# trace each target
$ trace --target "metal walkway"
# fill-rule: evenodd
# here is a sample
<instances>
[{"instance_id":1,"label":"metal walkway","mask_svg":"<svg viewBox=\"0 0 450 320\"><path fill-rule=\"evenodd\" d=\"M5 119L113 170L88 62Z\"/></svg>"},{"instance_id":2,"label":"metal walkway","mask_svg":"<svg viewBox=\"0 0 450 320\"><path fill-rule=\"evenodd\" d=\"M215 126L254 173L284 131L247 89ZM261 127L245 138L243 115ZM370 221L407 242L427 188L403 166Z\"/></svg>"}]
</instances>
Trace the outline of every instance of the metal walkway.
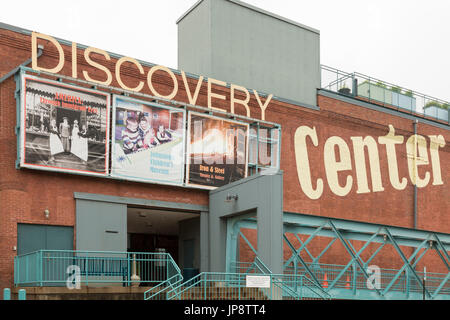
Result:
<instances>
[{"instance_id":1,"label":"metal walkway","mask_svg":"<svg viewBox=\"0 0 450 320\"><path fill-rule=\"evenodd\" d=\"M259 300L302 300L306 299L321 300L328 300L332 297L319 286L304 275L290 274L273 274L267 266L256 256L254 261L244 268L238 269L237 273L221 272L203 272L194 277L183 282L183 278L176 279L168 279L160 284L160 285L146 291L144 294L144 300ZM249 285L248 280L252 277L258 278L259 285L255 286ZM267 284L262 285L261 280Z\"/></svg>"},{"instance_id":2,"label":"metal walkway","mask_svg":"<svg viewBox=\"0 0 450 320\"><path fill-rule=\"evenodd\" d=\"M449 257L450 245L450 235L440 233L338 219L285 212L283 216L284 232L284 257L283 274L303 275L330 295L332 299L399 299L406 300L439 299L450 300L450 261ZM241 229L256 229L256 219L247 216L230 219L227 232L227 272L243 272L253 261L243 261L239 251L246 250L253 253L253 257L258 257L258 253L253 244L245 235L251 235L253 231L245 231ZM419 272L419 263L422 269L425 262L428 270L424 284L424 272ZM324 264L321 260L331 261L340 260L340 264ZM381 265L388 260L390 265ZM341 253L336 257L337 252Z\"/></svg>"}]
</instances>

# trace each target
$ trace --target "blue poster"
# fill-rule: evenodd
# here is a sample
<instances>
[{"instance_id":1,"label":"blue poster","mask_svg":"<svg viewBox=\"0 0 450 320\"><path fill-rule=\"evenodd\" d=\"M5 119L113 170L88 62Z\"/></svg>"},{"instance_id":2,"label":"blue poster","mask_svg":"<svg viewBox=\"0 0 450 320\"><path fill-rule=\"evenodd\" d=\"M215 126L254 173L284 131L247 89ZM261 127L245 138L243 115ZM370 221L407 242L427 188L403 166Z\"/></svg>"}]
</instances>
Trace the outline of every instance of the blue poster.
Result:
<instances>
[{"instance_id":1,"label":"blue poster","mask_svg":"<svg viewBox=\"0 0 450 320\"><path fill-rule=\"evenodd\" d=\"M115 95L113 101L113 136L111 176L138 181L174 184L183 185L184 169L185 125L185 110L164 106Z\"/></svg>"}]
</instances>

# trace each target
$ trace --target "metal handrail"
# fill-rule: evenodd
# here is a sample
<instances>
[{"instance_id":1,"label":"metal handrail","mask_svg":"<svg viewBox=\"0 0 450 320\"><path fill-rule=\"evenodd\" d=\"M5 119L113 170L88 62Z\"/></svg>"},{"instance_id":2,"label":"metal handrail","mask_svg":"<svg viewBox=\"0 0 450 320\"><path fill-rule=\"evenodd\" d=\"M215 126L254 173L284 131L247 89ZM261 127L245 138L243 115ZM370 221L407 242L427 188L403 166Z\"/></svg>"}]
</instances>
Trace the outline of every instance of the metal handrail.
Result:
<instances>
[{"instance_id":1,"label":"metal handrail","mask_svg":"<svg viewBox=\"0 0 450 320\"><path fill-rule=\"evenodd\" d=\"M233 264L237 266L241 265L250 264L250 267L245 270L244 275L249 273L257 268L262 274L266 274L273 275L271 271L257 255L253 262L241 262L235 261ZM303 275L299 276L312 283L316 290L308 286L308 289L312 291L317 295L325 299L329 299L332 297L328 293L324 291L322 287L319 286L315 283L311 281ZM283 287L280 289L286 289L289 293L290 289L286 283L286 282L282 281L278 283ZM292 298L302 299L300 292L300 296L296 293L297 296ZM265 271L260 268L257 263L261 264ZM284 276L292 276L292 274L284 274ZM320 293L316 292L318 289Z\"/></svg>"},{"instance_id":2,"label":"metal handrail","mask_svg":"<svg viewBox=\"0 0 450 320\"><path fill-rule=\"evenodd\" d=\"M211 291L214 287L223 294L218 298L247 299L290 299L299 300L303 299L302 294L307 279L302 275L266 274L270 279L270 288L250 288L245 285L247 274L240 273L203 272L167 292L167 300L179 299L186 295L188 299L206 299L210 298ZM305 288L311 290L319 299L329 299L332 297L320 288ZM240 291L245 288L247 291L246 296ZM230 291L235 294L230 297ZM275 287L281 291L274 291Z\"/></svg>"},{"instance_id":3,"label":"metal handrail","mask_svg":"<svg viewBox=\"0 0 450 320\"><path fill-rule=\"evenodd\" d=\"M330 90L332 86L337 85L347 79L353 78L354 77L354 73L348 73L344 71L331 67L325 65L321 65L321 69L335 73L336 73L336 79L332 81L325 87L321 86L324 88L330 88ZM342 75L342 77L338 77L341 75Z\"/></svg>"},{"instance_id":4,"label":"metal handrail","mask_svg":"<svg viewBox=\"0 0 450 320\"><path fill-rule=\"evenodd\" d=\"M310 290L317 295L322 297L325 299L331 299L331 295L327 292L320 286L315 282L305 276L304 277L303 279L311 284L312 285L307 285L302 287L302 288L306 288L309 290Z\"/></svg>"},{"instance_id":5,"label":"metal handrail","mask_svg":"<svg viewBox=\"0 0 450 320\"><path fill-rule=\"evenodd\" d=\"M152 300L156 297L162 294L167 290L172 289L183 281L183 277L177 274L175 275L154 287L144 292L144 300ZM157 292L153 293L152 295L148 296L153 290L157 289ZM173 285L171 281L171 280L178 278L178 281L177 279ZM162 287L162 289L159 288Z\"/></svg>"},{"instance_id":6,"label":"metal handrail","mask_svg":"<svg viewBox=\"0 0 450 320\"><path fill-rule=\"evenodd\" d=\"M258 256L256 256L254 262L253 262L258 269L259 270L264 273L272 274L272 272L264 263ZM258 266L261 265L262 267L262 269Z\"/></svg>"},{"instance_id":7,"label":"metal handrail","mask_svg":"<svg viewBox=\"0 0 450 320\"><path fill-rule=\"evenodd\" d=\"M347 285L353 289L367 289L367 280L358 266L357 270L348 269L344 275L338 280L334 286L334 288L345 288ZM316 266L312 270L316 277L323 279L325 274L327 274L327 281L331 284L345 266L343 265L316 263L307 263L307 267ZM405 292L421 292L422 288L415 278L412 278L405 273L398 277L398 278L394 285L390 289L390 291ZM441 285L440 290L438 294L450 294L450 282L442 282L448 275L444 273L427 272L427 289L435 291ZM381 276L381 288L385 288L395 276L399 270L395 269L380 268ZM287 266L284 270L285 274L307 275L306 268L300 265L296 268L292 266ZM423 272L416 272L418 276L423 278ZM347 282L347 275L349 278L350 282ZM305 278L312 282L308 277Z\"/></svg>"},{"instance_id":8,"label":"metal handrail","mask_svg":"<svg viewBox=\"0 0 450 320\"><path fill-rule=\"evenodd\" d=\"M159 284L175 276L181 276L181 271L169 253L101 251L73 250L39 250L34 252L21 255L15 257L15 273L14 280L16 286L27 286L34 285L43 286L47 285L54 286L60 286L66 284L71 275L66 274L69 266L77 267L78 278L76 280L82 284L89 285L89 283L114 284L119 283L126 287L134 283L144 284L151 283ZM136 265L136 272L139 278L132 279L132 265Z\"/></svg>"},{"instance_id":9,"label":"metal handrail","mask_svg":"<svg viewBox=\"0 0 450 320\"><path fill-rule=\"evenodd\" d=\"M350 73L340 70L336 68L324 65L321 65L321 69L324 70L339 74L342 74L346 76L345 79L353 77L360 77L371 81L372 82L385 85L386 86L399 88L403 91L407 92L411 92L415 95L422 96L434 101L438 101L445 104L450 104L450 102L445 100L434 97L403 87L396 84L392 83L376 78L357 72ZM339 81L335 80L329 83L329 87L332 82L334 86ZM321 87L326 88L327 86L323 86Z\"/></svg>"},{"instance_id":10,"label":"metal handrail","mask_svg":"<svg viewBox=\"0 0 450 320\"><path fill-rule=\"evenodd\" d=\"M206 273L200 273L195 276L186 281L186 282L178 284L179 285L175 287L168 291L166 295L167 300L172 300L172 297L180 296L181 294L182 293L191 288L195 286L199 283L201 282L201 277ZM186 287L187 283L192 283L192 284Z\"/></svg>"},{"instance_id":11,"label":"metal handrail","mask_svg":"<svg viewBox=\"0 0 450 320\"><path fill-rule=\"evenodd\" d=\"M325 65L321 65L322 79L321 88L338 93L343 86L351 88L350 96L391 108L394 108L399 111L406 112L419 116L450 123L450 102L445 100L434 97L382 80L356 72L350 73ZM366 82L370 85L366 93L361 93L358 88ZM346 86L349 79L352 83L348 86ZM429 109L433 105L437 107L434 109ZM364 81L358 84L359 79ZM377 88L376 92L371 92Z\"/></svg>"},{"instance_id":12,"label":"metal handrail","mask_svg":"<svg viewBox=\"0 0 450 320\"><path fill-rule=\"evenodd\" d=\"M253 271L258 271L263 274L272 274L272 272L257 255L253 261L254 262L241 262L235 261L231 263L236 267L234 268L239 268L239 265L248 265L248 268L243 272L246 274L250 273Z\"/></svg>"}]
</instances>

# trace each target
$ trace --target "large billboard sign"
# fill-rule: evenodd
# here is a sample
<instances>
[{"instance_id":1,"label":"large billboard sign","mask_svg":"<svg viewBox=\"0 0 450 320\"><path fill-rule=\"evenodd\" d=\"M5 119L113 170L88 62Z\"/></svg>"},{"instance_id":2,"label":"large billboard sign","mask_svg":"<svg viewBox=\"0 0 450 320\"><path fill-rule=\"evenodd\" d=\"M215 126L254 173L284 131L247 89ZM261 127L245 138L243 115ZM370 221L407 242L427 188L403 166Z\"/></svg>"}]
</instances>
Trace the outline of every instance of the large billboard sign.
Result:
<instances>
[{"instance_id":1,"label":"large billboard sign","mask_svg":"<svg viewBox=\"0 0 450 320\"><path fill-rule=\"evenodd\" d=\"M84 66L79 65L75 55L79 48L77 43L71 42L71 50L65 50L58 40L48 35L31 32L32 70L60 74L64 67L67 60L72 61L72 78L78 78L109 87L115 79L121 88L130 92L144 92L147 88L153 96L169 100L180 97L184 103L188 103L192 105L198 105L199 92L202 87L206 90L208 109L226 112L226 109L214 107L214 99L223 100L229 103L231 113L244 112L247 117L252 117L249 102L252 98L258 106L261 120L265 120L265 114L273 97L273 93L264 97L255 90L250 91L242 86L207 77L200 76L195 84L189 84L188 77L183 70L175 71L160 65L154 65L149 68L144 66L136 59L129 57L122 57L115 62L114 73L108 68L103 65L104 61L110 63L112 59L109 53L103 50L91 47L83 48L84 59L90 69L95 68L97 73L105 73L106 81L97 80L89 74L93 71L82 70ZM38 47L41 42L47 48L51 48L59 53L57 65L53 68L49 69L39 65L38 60ZM124 64L133 64L148 81L139 81L137 86L130 87L121 71ZM168 78L168 88L170 93L157 91L159 86L157 82L160 77ZM231 90L230 95L221 95L220 90L228 86ZM182 87L186 88L186 95L179 95ZM71 58L67 52L72 52ZM180 73L181 77L175 74Z\"/></svg>"},{"instance_id":2,"label":"large billboard sign","mask_svg":"<svg viewBox=\"0 0 450 320\"><path fill-rule=\"evenodd\" d=\"M154 182L182 185L184 177L185 117L185 113L183 109L164 106L120 96L113 96L113 105L112 154L111 176L126 179L147 182Z\"/></svg>"},{"instance_id":3,"label":"large billboard sign","mask_svg":"<svg viewBox=\"0 0 450 320\"><path fill-rule=\"evenodd\" d=\"M193 112L190 111L188 121L188 134L186 183L190 185L205 187L211 189L222 186L241 179L247 177L248 147L248 132L249 128L248 124L240 122Z\"/></svg>"},{"instance_id":4,"label":"large billboard sign","mask_svg":"<svg viewBox=\"0 0 450 320\"><path fill-rule=\"evenodd\" d=\"M102 92L85 88L73 86L54 81L23 75L22 80L21 114L20 125L20 166L45 170L71 172L94 175L108 176L109 152L109 94Z\"/></svg>"},{"instance_id":5,"label":"large billboard sign","mask_svg":"<svg viewBox=\"0 0 450 320\"><path fill-rule=\"evenodd\" d=\"M422 189L429 185L438 186L444 184L445 173L441 169L440 149L445 147L446 143L444 135L430 135L426 136L413 134L408 137L398 134L399 130L389 123L386 135L376 137L370 136L350 136L351 145L343 138L339 136L330 136L322 143L315 127L300 126L296 129L294 137L294 147L299 183L305 195L312 200L320 199L324 193L327 182L329 190L336 195L342 197L348 196L352 190L361 195L376 192L384 192L387 185L398 191L406 190L408 186L408 177L412 185ZM320 165L326 173L322 177L312 178L319 171L317 162L310 162L309 155L319 148L324 160ZM383 181L383 176L389 176L389 182ZM384 148L385 156L381 153ZM406 167L406 172L401 169ZM370 164L369 168L366 163ZM401 161L405 162L401 165Z\"/></svg>"}]
</instances>

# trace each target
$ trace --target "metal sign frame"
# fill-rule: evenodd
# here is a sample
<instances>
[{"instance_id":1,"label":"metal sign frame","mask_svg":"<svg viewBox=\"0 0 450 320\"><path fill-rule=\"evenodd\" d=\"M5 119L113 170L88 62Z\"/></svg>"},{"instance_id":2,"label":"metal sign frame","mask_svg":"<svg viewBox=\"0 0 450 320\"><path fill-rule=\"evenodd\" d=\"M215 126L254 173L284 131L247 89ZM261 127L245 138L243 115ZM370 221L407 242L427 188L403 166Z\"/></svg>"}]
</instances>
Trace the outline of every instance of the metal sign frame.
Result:
<instances>
[{"instance_id":1,"label":"metal sign frame","mask_svg":"<svg viewBox=\"0 0 450 320\"><path fill-rule=\"evenodd\" d=\"M133 181L147 183L153 183L164 185L179 186L190 189L211 190L217 188L192 184L188 184L186 177L187 168L186 153L188 140L186 137L188 128L185 128L184 153L183 183L177 184L159 181L153 181L133 179L127 179L124 177L119 177L111 174L110 157L112 140L111 135L113 127L111 113L114 95L121 96L127 99L139 101L146 104L160 107L184 110L185 114L185 124L188 125L188 113L193 112L227 121L235 122L246 125L248 128L246 138L246 177L253 172L248 162L250 138L249 137L249 130L251 125L258 124L265 127L279 130L278 141L278 161L277 166L278 170L280 166L281 144L281 125L270 121L260 120L216 109L194 105L187 103L154 96L147 94L135 92L116 87L109 86L96 83L63 75L57 75L44 71L37 71L28 67L20 66L15 74L16 90L15 89L17 119L15 131L17 136L17 153L16 168L36 169L46 171L62 172L76 175L95 176L122 181ZM108 105L108 139L107 147L108 167L106 174L87 173L75 170L65 170L46 168L41 168L34 166L29 167L21 166L21 161L23 157L21 151L23 148L22 126L21 121L23 115L21 103L24 90L22 80L22 76L41 78L47 81L61 85L95 92L100 94L109 96Z\"/></svg>"},{"instance_id":2,"label":"metal sign frame","mask_svg":"<svg viewBox=\"0 0 450 320\"><path fill-rule=\"evenodd\" d=\"M164 105L150 102L129 97L121 96L113 94L111 112L112 110L111 139L111 160L110 177L122 180L135 181L140 182L151 183L155 183L167 185L182 186L184 185L184 181L186 168L185 158L186 146L186 130L185 126L187 113L184 108L179 108L171 107ZM183 129L182 146L183 162L180 182L176 183L154 179L146 179L137 177L133 177L120 174L113 172L114 168L114 159L113 157L114 153L114 149L115 137L114 137L116 129L117 100L117 99L123 100L134 103L140 104L147 105L151 107L155 107L171 111L174 110L183 114ZM132 109L135 111L140 111L142 110L136 109Z\"/></svg>"},{"instance_id":3,"label":"metal sign frame","mask_svg":"<svg viewBox=\"0 0 450 320\"><path fill-rule=\"evenodd\" d=\"M16 168L28 168L46 171L74 173L82 175L108 177L109 175L109 156L110 152L109 148L110 144L109 133L110 128L109 121L111 99L110 94L99 90L86 88L44 78L41 78L21 72L20 75L16 75L17 87L21 89L16 90L17 113L16 132L18 139ZM106 100L106 119L105 148L105 163L104 172L100 173L85 170L66 168L27 163L25 162L26 134L26 84L27 80L30 80L49 85L60 87L68 90L83 91L87 93L104 96Z\"/></svg>"}]
</instances>

